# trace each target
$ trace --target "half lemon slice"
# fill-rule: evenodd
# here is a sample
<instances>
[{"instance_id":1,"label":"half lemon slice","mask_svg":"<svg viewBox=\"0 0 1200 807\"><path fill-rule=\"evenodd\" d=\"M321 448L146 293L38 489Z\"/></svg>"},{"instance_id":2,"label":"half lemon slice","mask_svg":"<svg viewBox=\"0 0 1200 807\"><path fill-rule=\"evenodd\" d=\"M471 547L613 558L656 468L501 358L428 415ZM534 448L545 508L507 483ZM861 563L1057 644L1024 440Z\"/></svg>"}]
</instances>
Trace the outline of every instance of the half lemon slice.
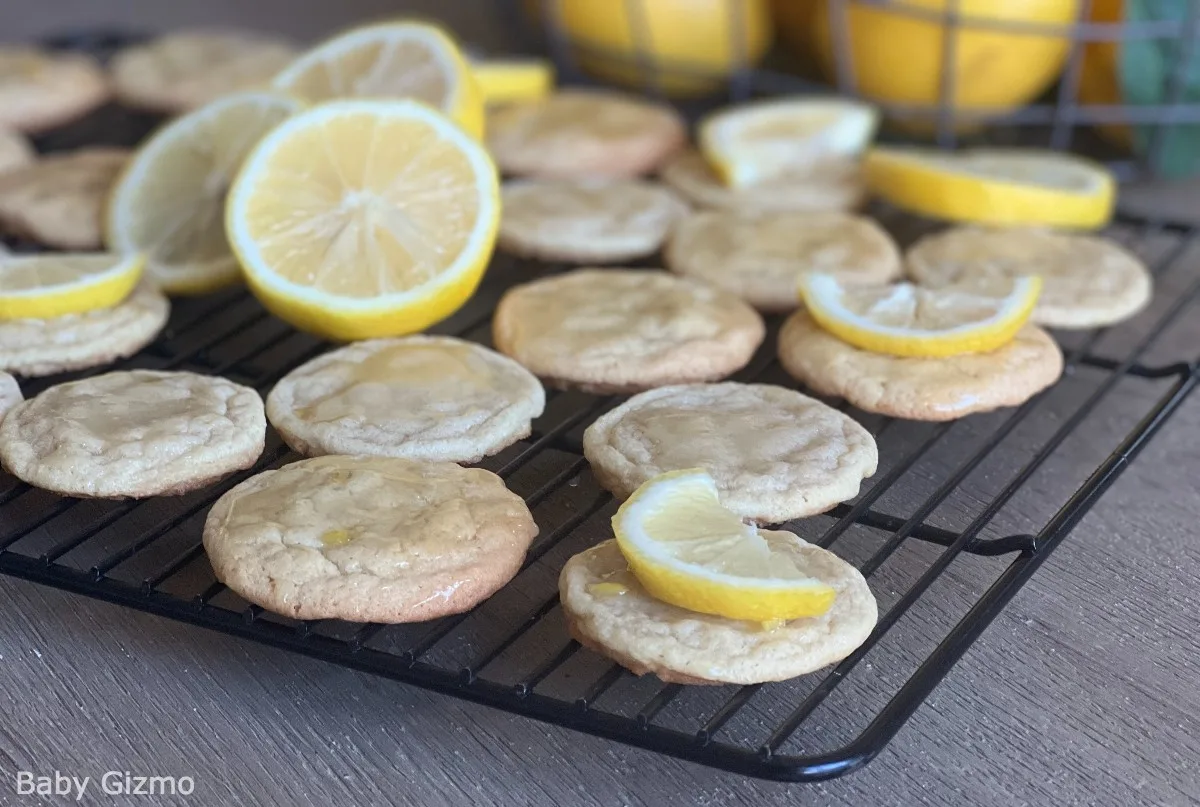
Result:
<instances>
[{"instance_id":1,"label":"half lemon slice","mask_svg":"<svg viewBox=\"0 0 1200 807\"><path fill-rule=\"evenodd\" d=\"M495 242L500 212L497 168L479 142L433 108L416 101L345 100L319 105L292 117L264 137L248 157L231 190L226 209L226 232L250 287L271 312L298 327L328 338L349 340L415 333L452 314L473 294L489 262Z\"/></svg>"},{"instance_id":2,"label":"half lemon slice","mask_svg":"<svg viewBox=\"0 0 1200 807\"><path fill-rule=\"evenodd\" d=\"M0 320L17 319L48 319L115 306L129 296L143 274L145 260L142 255L45 253L33 255L18 256L6 254L0 256Z\"/></svg>"},{"instance_id":3,"label":"half lemon slice","mask_svg":"<svg viewBox=\"0 0 1200 807\"><path fill-rule=\"evenodd\" d=\"M878 115L874 107L841 99L786 99L751 103L718 111L700 123L698 138L700 149L716 174L730 187L744 188L783 174L811 169L828 160L843 160L856 157L864 151L873 137L878 124Z\"/></svg>"},{"instance_id":4,"label":"half lemon slice","mask_svg":"<svg viewBox=\"0 0 1200 807\"><path fill-rule=\"evenodd\" d=\"M1112 217L1116 196L1116 180L1105 167L1082 158L1050 151L1005 149L979 149L952 154L931 149L877 147L868 153L864 162L866 180L871 191L894 205L928 217L1001 226L1039 225L1075 229L1095 229L1106 225Z\"/></svg>"},{"instance_id":5,"label":"half lemon slice","mask_svg":"<svg viewBox=\"0 0 1200 807\"><path fill-rule=\"evenodd\" d=\"M176 119L157 132L136 152L115 185L107 208L106 241L109 248L123 252L139 251L147 253L149 274L167 294L203 294L236 282L241 274L226 239L223 225L226 193L245 156L263 134L300 109L300 102L279 94L253 92L227 96Z\"/></svg>"},{"instance_id":6,"label":"half lemon slice","mask_svg":"<svg viewBox=\"0 0 1200 807\"><path fill-rule=\"evenodd\" d=\"M940 357L992 351L1010 342L1031 316L1042 286L1041 277L1024 277L1009 281L997 281L994 289L968 291L954 288L927 289L908 283L880 286L844 286L833 275L813 273L803 277L800 284L800 294L809 313L820 326L845 342L868 351L908 357Z\"/></svg>"},{"instance_id":7,"label":"half lemon slice","mask_svg":"<svg viewBox=\"0 0 1200 807\"><path fill-rule=\"evenodd\" d=\"M449 116L475 137L482 137L484 125L484 104L478 84L457 44L443 29L427 23L403 21L359 27L333 37L302 55L273 79L274 88L313 103L342 98L413 99L422 101Z\"/></svg>"},{"instance_id":8,"label":"half lemon slice","mask_svg":"<svg viewBox=\"0 0 1200 807\"><path fill-rule=\"evenodd\" d=\"M789 553L775 550L764 536L720 504L717 486L707 472L698 469L669 472L647 481L621 506L612 521L618 545L636 578L652 597L686 609L733 619L767 622L817 616L826 612L833 603L836 590L799 570Z\"/></svg>"},{"instance_id":9,"label":"half lemon slice","mask_svg":"<svg viewBox=\"0 0 1200 807\"><path fill-rule=\"evenodd\" d=\"M470 65L486 104L500 104L521 101L537 100L548 95L555 85L555 72L550 62L538 59L505 59L471 60Z\"/></svg>"}]
</instances>

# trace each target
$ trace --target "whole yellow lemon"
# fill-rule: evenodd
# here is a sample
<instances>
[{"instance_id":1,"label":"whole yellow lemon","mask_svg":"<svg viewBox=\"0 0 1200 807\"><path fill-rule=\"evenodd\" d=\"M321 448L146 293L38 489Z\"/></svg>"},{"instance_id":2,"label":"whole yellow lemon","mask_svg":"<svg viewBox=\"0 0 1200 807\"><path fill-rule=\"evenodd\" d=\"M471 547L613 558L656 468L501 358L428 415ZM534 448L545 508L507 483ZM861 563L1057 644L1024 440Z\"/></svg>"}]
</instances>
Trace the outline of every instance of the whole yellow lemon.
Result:
<instances>
[{"instance_id":1,"label":"whole yellow lemon","mask_svg":"<svg viewBox=\"0 0 1200 807\"><path fill-rule=\"evenodd\" d=\"M1003 21L1058 26L1070 25L1078 16L1080 0L961 0L957 4L960 19L953 50L954 107L960 110L970 108L1002 114L1029 102L1048 88L1061 72L1069 48L1065 33L1044 32L1030 33L999 29L979 24L984 21ZM937 15L946 12L947 0L899 0L884 6L867 5L845 0L832 0L844 3L849 47L843 58L850 58L857 90L868 98L885 103L931 106L938 104L943 74L943 52L948 26ZM824 0L795 0L816 3L812 24L818 60L829 80L837 78L837 41L832 30L831 3Z\"/></svg>"},{"instance_id":2,"label":"whole yellow lemon","mask_svg":"<svg viewBox=\"0 0 1200 807\"><path fill-rule=\"evenodd\" d=\"M767 0L640 0L631 4L622 0L558 0L563 32L575 48L575 56L581 68L596 77L634 88L652 87L642 66L650 68L665 92L674 96L696 96L718 89L743 62L747 66L757 65L771 45L773 27ZM526 10L538 16L552 12L537 0L526 0Z\"/></svg>"}]
</instances>

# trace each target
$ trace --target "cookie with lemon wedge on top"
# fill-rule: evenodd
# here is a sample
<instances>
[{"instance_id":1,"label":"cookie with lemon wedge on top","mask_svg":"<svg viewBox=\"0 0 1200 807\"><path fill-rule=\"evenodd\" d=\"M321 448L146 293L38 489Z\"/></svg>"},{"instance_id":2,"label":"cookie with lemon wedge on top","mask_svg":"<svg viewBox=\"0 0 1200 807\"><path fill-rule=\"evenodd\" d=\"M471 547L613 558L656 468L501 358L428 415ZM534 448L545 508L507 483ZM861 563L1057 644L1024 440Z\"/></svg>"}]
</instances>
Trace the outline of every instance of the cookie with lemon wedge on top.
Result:
<instances>
[{"instance_id":1,"label":"cookie with lemon wedge on top","mask_svg":"<svg viewBox=\"0 0 1200 807\"><path fill-rule=\"evenodd\" d=\"M787 532L762 530L746 524L721 505L716 484L704 470L694 469L667 473L644 483L612 517L615 537L569 559L559 579L560 598L570 633L583 645L610 658L636 674L652 673L664 681L691 684L751 684L784 680L817 670L845 658L868 638L877 621L877 603L859 571L832 553Z\"/></svg>"},{"instance_id":2,"label":"cookie with lemon wedge on top","mask_svg":"<svg viewBox=\"0 0 1200 807\"><path fill-rule=\"evenodd\" d=\"M1043 329L1028 323L1042 286L1039 278L1029 277L995 283L983 290L928 289L909 284L846 287L830 275L811 274L802 279L800 290L805 306L790 317L781 330L778 344L781 364L788 373L818 393L840 397L864 411L915 420L948 421L972 413L1019 405L1055 382L1062 374L1063 356L1057 344Z\"/></svg>"}]
</instances>

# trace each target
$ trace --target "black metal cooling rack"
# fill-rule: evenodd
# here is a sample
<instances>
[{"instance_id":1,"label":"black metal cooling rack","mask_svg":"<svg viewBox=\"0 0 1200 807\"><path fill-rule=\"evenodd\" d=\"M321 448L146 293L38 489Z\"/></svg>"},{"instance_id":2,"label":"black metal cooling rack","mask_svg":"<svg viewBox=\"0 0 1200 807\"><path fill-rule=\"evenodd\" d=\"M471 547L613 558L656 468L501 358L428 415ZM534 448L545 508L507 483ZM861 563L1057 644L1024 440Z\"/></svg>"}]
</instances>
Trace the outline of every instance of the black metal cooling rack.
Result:
<instances>
[{"instance_id":1,"label":"black metal cooling rack","mask_svg":"<svg viewBox=\"0 0 1200 807\"><path fill-rule=\"evenodd\" d=\"M614 502L595 483L581 454L581 430L620 399L554 391L530 438L483 462L526 500L542 530L521 572L510 584L472 612L414 626L290 621L249 605L215 581L199 540L204 516L217 497L248 475L298 459L272 433L258 465L203 491L177 498L111 502L64 499L0 475L0 572L187 622L695 762L755 777L793 781L825 779L852 771L878 754L969 647L1187 397L1200 379L1200 367L1177 327L1200 298L1197 232L1187 227L1126 219L1112 234L1148 258L1160 289L1148 311L1116 329L1062 335L1067 370L1060 384L1020 407L944 424L913 423L848 410L877 436L882 464L857 498L824 515L794 522L788 527L842 555L863 570L880 604L879 625L858 651L828 670L782 683L741 687L686 687L633 676L570 640L558 610L557 573L568 556L606 537ZM224 375L265 392L287 371L330 347L272 318L242 289L176 302L168 330L146 351L107 369L171 368ZM505 287L563 268L497 257L480 292L459 313L431 330L488 343L491 311ZM111 108L42 144L79 143L144 131L146 122ZM790 384L773 355L775 323L763 348L737 379ZM27 396L86 372L23 383ZM876 211L896 233L914 224L887 211Z\"/></svg>"}]
</instances>

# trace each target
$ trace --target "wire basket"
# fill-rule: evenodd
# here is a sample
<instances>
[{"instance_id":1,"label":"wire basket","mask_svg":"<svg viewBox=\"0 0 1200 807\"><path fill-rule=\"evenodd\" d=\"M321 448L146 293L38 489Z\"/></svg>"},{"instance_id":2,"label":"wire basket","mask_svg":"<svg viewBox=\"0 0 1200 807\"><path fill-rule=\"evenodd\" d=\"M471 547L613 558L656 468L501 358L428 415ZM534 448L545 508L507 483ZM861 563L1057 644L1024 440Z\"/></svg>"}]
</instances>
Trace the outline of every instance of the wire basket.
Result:
<instances>
[{"instance_id":1,"label":"wire basket","mask_svg":"<svg viewBox=\"0 0 1200 807\"><path fill-rule=\"evenodd\" d=\"M932 141L945 148L979 144L1028 146L1083 153L1109 163L1122 180L1200 175L1200 4L1191 0L511 0L513 16L528 46L549 51L565 81L615 83L678 102L687 112L766 95L833 92L873 102L882 110L887 140Z\"/></svg>"}]
</instances>

